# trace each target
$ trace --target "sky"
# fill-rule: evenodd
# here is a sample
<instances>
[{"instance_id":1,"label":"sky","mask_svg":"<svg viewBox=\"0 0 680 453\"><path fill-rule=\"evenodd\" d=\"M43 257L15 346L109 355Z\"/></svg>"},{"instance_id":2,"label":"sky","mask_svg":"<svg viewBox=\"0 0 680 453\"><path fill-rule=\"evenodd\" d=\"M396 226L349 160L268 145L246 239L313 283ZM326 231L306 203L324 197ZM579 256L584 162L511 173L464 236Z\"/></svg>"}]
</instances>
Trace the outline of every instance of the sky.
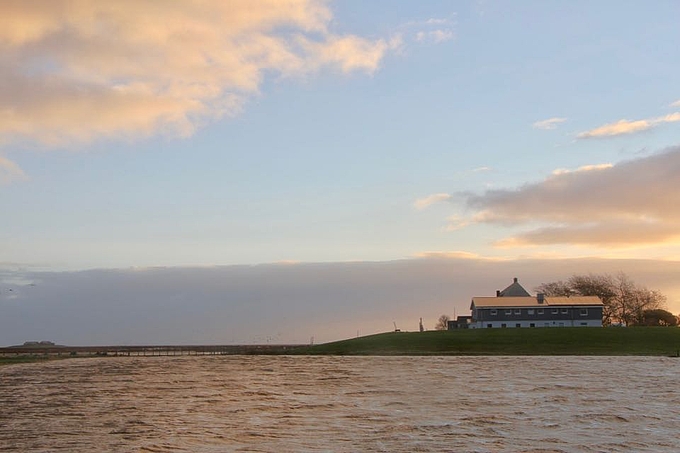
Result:
<instances>
[{"instance_id":1,"label":"sky","mask_svg":"<svg viewBox=\"0 0 680 453\"><path fill-rule=\"evenodd\" d=\"M64 344L235 343L327 341L393 329L416 330L420 316L430 329L441 314L466 314L471 296L492 295L518 277L529 291L546 281L564 280L577 273L627 273L636 283L665 293L670 311L680 314L680 178L679 4L675 1L639 2L354 1L282 0L156 2L152 1L10 1L0 6L0 346L47 339Z\"/></svg>"}]
</instances>

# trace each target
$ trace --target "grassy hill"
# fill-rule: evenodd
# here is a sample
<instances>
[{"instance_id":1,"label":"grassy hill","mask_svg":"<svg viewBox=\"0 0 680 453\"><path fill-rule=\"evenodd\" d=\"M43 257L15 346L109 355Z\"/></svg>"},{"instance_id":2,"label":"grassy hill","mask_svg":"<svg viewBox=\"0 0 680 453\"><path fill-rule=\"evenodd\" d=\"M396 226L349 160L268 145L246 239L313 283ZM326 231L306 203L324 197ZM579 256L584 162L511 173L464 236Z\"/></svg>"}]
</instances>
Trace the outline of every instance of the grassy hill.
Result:
<instances>
[{"instance_id":1,"label":"grassy hill","mask_svg":"<svg viewBox=\"0 0 680 453\"><path fill-rule=\"evenodd\" d=\"M640 328L572 328L502 329L475 329L450 331L406 332L391 332L307 347L298 349L295 353L308 354L360 355L658 355L673 356L680 355L680 328L664 328L642 327Z\"/></svg>"}]
</instances>

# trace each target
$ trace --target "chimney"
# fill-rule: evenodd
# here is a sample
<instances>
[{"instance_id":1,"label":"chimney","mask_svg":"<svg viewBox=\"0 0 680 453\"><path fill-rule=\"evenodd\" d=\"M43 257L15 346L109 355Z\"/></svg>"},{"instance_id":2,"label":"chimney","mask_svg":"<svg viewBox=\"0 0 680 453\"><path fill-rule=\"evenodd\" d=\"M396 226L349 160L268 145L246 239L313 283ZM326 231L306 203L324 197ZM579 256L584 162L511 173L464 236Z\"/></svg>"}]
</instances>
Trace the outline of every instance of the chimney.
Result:
<instances>
[{"instance_id":1,"label":"chimney","mask_svg":"<svg viewBox=\"0 0 680 453\"><path fill-rule=\"evenodd\" d=\"M496 290L496 297L500 297L500 290Z\"/></svg>"},{"instance_id":2,"label":"chimney","mask_svg":"<svg viewBox=\"0 0 680 453\"><path fill-rule=\"evenodd\" d=\"M518 278L516 277L514 277L514 283L518 283Z\"/></svg>"},{"instance_id":3,"label":"chimney","mask_svg":"<svg viewBox=\"0 0 680 453\"><path fill-rule=\"evenodd\" d=\"M543 304L544 302L545 294L543 293L538 293L537 296L537 300L538 304Z\"/></svg>"}]
</instances>

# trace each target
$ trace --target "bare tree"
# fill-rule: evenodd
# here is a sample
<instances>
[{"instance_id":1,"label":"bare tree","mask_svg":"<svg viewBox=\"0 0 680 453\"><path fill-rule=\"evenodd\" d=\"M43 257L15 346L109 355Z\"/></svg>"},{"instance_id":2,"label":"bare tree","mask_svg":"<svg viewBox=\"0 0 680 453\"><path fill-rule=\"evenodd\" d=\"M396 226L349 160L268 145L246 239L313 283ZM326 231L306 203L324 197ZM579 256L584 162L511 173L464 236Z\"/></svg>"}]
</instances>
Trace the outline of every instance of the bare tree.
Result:
<instances>
[{"instance_id":1,"label":"bare tree","mask_svg":"<svg viewBox=\"0 0 680 453\"><path fill-rule=\"evenodd\" d=\"M541 293L550 296L560 296L562 297L574 295L574 291L568 282L560 281L555 282L545 283L538 286L535 290L537 293Z\"/></svg>"},{"instance_id":2,"label":"bare tree","mask_svg":"<svg viewBox=\"0 0 680 453\"><path fill-rule=\"evenodd\" d=\"M574 275L566 282L560 281L542 284L535 290L550 296L568 296L572 295L591 296L597 296L603 301L603 325L620 322L629 325L644 325L644 311L665 308L666 296L655 290L650 290L642 286L638 286L624 273L620 273L613 277L607 274L599 275L590 274L586 275Z\"/></svg>"},{"instance_id":3,"label":"bare tree","mask_svg":"<svg viewBox=\"0 0 680 453\"><path fill-rule=\"evenodd\" d=\"M451 318L447 315L443 314L439 318L436 325L435 326L435 330L447 330L448 328L448 322Z\"/></svg>"}]
</instances>

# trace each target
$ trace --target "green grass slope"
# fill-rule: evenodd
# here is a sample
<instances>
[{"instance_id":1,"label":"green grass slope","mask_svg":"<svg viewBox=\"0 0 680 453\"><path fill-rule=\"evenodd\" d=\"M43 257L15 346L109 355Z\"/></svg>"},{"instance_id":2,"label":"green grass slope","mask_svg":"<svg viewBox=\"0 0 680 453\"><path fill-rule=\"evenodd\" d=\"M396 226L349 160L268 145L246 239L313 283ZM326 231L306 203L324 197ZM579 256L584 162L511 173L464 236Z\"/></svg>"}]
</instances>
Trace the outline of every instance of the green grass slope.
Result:
<instances>
[{"instance_id":1,"label":"green grass slope","mask_svg":"<svg viewBox=\"0 0 680 453\"><path fill-rule=\"evenodd\" d=\"M354 355L656 355L675 356L680 354L680 328L645 328L572 328L502 329L475 329L452 331L405 332L392 332L362 337L298 349L295 353L310 354Z\"/></svg>"}]
</instances>

